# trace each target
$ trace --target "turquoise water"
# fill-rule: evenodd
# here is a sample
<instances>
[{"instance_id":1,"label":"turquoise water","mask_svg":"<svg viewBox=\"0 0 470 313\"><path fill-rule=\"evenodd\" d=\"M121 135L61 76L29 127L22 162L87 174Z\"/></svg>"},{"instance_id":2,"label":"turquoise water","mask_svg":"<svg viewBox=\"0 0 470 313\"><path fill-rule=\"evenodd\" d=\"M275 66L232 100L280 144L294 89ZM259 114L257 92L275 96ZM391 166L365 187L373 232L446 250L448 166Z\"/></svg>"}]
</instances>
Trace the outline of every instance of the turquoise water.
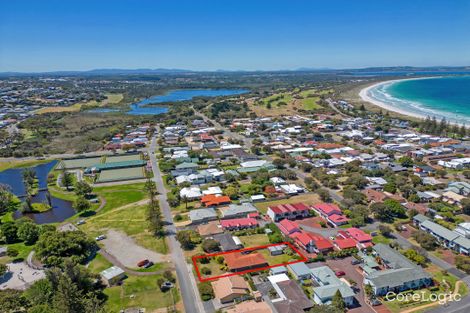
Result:
<instances>
[{"instance_id":1,"label":"turquoise water","mask_svg":"<svg viewBox=\"0 0 470 313\"><path fill-rule=\"evenodd\" d=\"M368 95L373 98L395 108L408 112L425 116L436 116L437 119L445 118L449 121L453 122L470 124L470 76L455 76L453 77L441 77L411 80L405 80L394 82L381 84L369 90Z\"/></svg>"},{"instance_id":2,"label":"turquoise water","mask_svg":"<svg viewBox=\"0 0 470 313\"><path fill-rule=\"evenodd\" d=\"M147 106L148 104L155 103L174 102L190 100L196 97L209 97L226 96L243 94L249 91L245 89L185 89L187 90L181 89L183 90L174 90L167 93L163 95L158 95L148 98L136 103L130 105L131 110L126 113L133 115L150 114L159 114L168 112L168 107L157 107Z\"/></svg>"},{"instance_id":3,"label":"turquoise water","mask_svg":"<svg viewBox=\"0 0 470 313\"><path fill-rule=\"evenodd\" d=\"M170 91L162 95L158 95L147 98L135 103L129 105L130 110L125 113L132 115L154 115L168 112L168 106L148 106L149 104L156 103L177 102L190 100L196 97L209 97L226 96L237 95L249 92L247 89L179 89ZM105 108L95 108L87 111L91 113L103 113L120 112L117 109Z\"/></svg>"}]
</instances>

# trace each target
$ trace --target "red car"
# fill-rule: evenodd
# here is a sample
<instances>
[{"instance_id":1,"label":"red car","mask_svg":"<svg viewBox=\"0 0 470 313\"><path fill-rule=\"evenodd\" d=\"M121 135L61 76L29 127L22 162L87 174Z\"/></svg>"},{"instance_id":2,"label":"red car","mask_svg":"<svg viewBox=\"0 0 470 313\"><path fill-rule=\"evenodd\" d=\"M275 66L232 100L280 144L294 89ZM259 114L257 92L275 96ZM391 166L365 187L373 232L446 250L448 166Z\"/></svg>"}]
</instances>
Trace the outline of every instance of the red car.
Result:
<instances>
[{"instance_id":1,"label":"red car","mask_svg":"<svg viewBox=\"0 0 470 313\"><path fill-rule=\"evenodd\" d=\"M150 262L148 261L150 260L147 259L143 260L137 263L138 268L139 267L142 267L148 264Z\"/></svg>"},{"instance_id":2,"label":"red car","mask_svg":"<svg viewBox=\"0 0 470 313\"><path fill-rule=\"evenodd\" d=\"M345 272L343 271L337 271L335 272L336 276L340 277L345 275Z\"/></svg>"}]
</instances>

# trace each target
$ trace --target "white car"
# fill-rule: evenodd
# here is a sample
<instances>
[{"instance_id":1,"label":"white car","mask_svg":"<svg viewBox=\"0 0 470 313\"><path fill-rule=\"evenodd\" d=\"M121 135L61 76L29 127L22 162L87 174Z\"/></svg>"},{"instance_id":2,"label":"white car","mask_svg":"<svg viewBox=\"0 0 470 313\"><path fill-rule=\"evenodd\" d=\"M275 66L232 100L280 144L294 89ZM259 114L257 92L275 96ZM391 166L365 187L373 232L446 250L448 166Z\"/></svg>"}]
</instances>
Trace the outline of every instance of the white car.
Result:
<instances>
[{"instance_id":1,"label":"white car","mask_svg":"<svg viewBox=\"0 0 470 313\"><path fill-rule=\"evenodd\" d=\"M96 241L100 241L106 239L106 236L105 235L101 235L95 238Z\"/></svg>"},{"instance_id":2,"label":"white car","mask_svg":"<svg viewBox=\"0 0 470 313\"><path fill-rule=\"evenodd\" d=\"M79 220L76 224L77 225L82 225L86 223L86 221L82 219L83 220Z\"/></svg>"}]
</instances>

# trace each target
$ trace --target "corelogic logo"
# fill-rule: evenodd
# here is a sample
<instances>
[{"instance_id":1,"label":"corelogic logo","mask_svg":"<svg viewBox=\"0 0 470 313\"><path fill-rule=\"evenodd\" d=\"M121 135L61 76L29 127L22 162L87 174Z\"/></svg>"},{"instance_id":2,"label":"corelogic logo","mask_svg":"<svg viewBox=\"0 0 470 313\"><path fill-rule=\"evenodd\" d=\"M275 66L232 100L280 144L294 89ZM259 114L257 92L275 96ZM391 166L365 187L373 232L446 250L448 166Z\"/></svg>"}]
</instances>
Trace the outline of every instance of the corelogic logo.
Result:
<instances>
[{"instance_id":1,"label":"corelogic logo","mask_svg":"<svg viewBox=\"0 0 470 313\"><path fill-rule=\"evenodd\" d=\"M393 291L389 291L384 298L388 301L395 300L399 302L407 302L411 301L416 302L437 302L441 305L448 303L446 302L460 301L462 297L459 293L436 293L428 294L424 291L413 293L404 294L402 293L397 294Z\"/></svg>"}]
</instances>

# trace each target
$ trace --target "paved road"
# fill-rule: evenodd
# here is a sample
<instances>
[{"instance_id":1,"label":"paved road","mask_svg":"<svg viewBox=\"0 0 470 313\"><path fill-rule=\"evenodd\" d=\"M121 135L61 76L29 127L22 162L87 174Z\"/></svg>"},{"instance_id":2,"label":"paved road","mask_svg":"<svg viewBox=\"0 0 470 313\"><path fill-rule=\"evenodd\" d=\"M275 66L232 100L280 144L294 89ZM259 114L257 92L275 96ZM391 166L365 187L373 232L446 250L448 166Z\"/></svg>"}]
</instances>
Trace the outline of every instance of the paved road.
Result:
<instances>
[{"instance_id":1,"label":"paved road","mask_svg":"<svg viewBox=\"0 0 470 313\"><path fill-rule=\"evenodd\" d=\"M434 264L446 270L450 273L461 279L469 277L467 274L456 268L451 264L441 259L436 257L431 254L428 254L428 259ZM399 234L398 233L394 233L397 242L402 246L406 248L411 248L413 245L405 238ZM467 284L470 280L464 280Z\"/></svg>"},{"instance_id":2,"label":"paved road","mask_svg":"<svg viewBox=\"0 0 470 313\"><path fill-rule=\"evenodd\" d=\"M154 153L156 150L156 137L153 137L151 143L149 151L149 155L154 175L153 179L156 184L157 190L159 194L160 207L162 211L164 218L167 223L166 229L168 242L170 247L172 261L175 267L178 280L182 296L185 312L190 313L203 313L204 309L200 298L194 276L191 267L187 264L180 245L176 239L176 228L173 222L173 220L170 207L167 200L167 191L164 186L161 173L158 167L156 158Z\"/></svg>"}]
</instances>

